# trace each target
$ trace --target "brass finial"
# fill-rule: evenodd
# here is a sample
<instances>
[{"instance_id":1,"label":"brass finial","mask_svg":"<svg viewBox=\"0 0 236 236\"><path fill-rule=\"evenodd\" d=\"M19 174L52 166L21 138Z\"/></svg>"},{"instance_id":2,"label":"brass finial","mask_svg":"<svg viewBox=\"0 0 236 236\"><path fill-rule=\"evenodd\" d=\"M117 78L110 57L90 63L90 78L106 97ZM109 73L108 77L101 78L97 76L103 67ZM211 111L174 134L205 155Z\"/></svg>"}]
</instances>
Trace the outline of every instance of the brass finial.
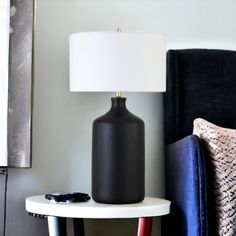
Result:
<instances>
[{"instance_id":1,"label":"brass finial","mask_svg":"<svg viewBox=\"0 0 236 236\"><path fill-rule=\"evenodd\" d=\"M116 32L122 32L122 28L118 28L117 27Z\"/></svg>"}]
</instances>

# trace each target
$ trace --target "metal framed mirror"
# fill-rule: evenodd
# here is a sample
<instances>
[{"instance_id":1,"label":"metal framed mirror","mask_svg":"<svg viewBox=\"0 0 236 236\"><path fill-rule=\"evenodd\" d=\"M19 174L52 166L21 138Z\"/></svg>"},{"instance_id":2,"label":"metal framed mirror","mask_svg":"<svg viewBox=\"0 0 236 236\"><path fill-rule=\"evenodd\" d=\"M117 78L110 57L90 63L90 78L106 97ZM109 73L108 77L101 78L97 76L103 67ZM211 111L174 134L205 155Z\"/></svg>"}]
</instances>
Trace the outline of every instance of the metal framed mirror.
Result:
<instances>
[{"instance_id":1,"label":"metal framed mirror","mask_svg":"<svg viewBox=\"0 0 236 236\"><path fill-rule=\"evenodd\" d=\"M31 125L32 103L32 88L33 66L33 37L34 15L34 0L10 0L1 0L0 3L0 59L0 166L15 167L31 167Z\"/></svg>"}]
</instances>

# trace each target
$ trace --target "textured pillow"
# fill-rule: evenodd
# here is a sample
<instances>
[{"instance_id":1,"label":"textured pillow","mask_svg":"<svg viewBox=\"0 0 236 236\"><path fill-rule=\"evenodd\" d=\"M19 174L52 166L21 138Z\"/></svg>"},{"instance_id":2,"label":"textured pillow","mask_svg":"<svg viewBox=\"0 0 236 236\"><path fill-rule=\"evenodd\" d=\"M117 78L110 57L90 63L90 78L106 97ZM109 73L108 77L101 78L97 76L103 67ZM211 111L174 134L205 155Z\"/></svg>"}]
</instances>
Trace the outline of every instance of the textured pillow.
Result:
<instances>
[{"instance_id":1,"label":"textured pillow","mask_svg":"<svg viewBox=\"0 0 236 236\"><path fill-rule=\"evenodd\" d=\"M214 176L215 180L214 187L213 185L216 199L216 209L218 228L217 230L220 236L236 236L236 130L232 129L224 128L220 127L200 118L194 120L194 126L193 133L201 138L208 151L211 163L212 163Z\"/></svg>"}]
</instances>

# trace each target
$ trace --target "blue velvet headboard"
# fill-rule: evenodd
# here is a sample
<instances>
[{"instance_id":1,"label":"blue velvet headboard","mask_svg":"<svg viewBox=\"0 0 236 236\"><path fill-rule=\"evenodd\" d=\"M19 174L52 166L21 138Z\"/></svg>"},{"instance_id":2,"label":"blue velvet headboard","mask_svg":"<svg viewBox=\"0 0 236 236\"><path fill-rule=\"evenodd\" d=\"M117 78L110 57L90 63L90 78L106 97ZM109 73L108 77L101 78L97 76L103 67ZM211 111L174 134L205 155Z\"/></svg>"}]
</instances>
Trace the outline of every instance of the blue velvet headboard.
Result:
<instances>
[{"instance_id":1,"label":"blue velvet headboard","mask_svg":"<svg viewBox=\"0 0 236 236\"><path fill-rule=\"evenodd\" d=\"M197 49L188 49L186 50L169 50L167 54L167 91L165 95L165 143L168 144L176 141L192 133L192 128L193 120L197 117L204 118L214 123L225 127L236 128L236 51L217 50Z\"/></svg>"},{"instance_id":2,"label":"blue velvet headboard","mask_svg":"<svg viewBox=\"0 0 236 236\"><path fill-rule=\"evenodd\" d=\"M215 235L215 228L214 197L210 188L211 184L213 180L211 174L208 159L200 139L195 136L191 136L193 128L193 119L200 117L223 127L236 128L236 52L224 50L189 49L185 50L169 50L167 54L167 91L164 97L164 105L165 111L164 115L165 127L165 144L169 146L166 151L166 198L172 201L172 206L171 213L164 221L163 234L170 236L207 236Z\"/></svg>"}]
</instances>

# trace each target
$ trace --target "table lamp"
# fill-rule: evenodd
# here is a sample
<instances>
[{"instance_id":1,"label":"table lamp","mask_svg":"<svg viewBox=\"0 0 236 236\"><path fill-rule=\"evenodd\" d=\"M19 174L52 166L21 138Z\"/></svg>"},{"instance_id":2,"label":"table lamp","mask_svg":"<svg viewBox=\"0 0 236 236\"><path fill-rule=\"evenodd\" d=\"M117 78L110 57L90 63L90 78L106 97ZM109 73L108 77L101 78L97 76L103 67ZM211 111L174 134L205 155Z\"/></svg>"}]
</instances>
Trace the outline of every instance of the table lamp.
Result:
<instances>
[{"instance_id":1,"label":"table lamp","mask_svg":"<svg viewBox=\"0 0 236 236\"><path fill-rule=\"evenodd\" d=\"M125 104L126 98L121 96L121 92L164 92L166 87L166 44L163 37L155 33L123 32L84 32L70 35L70 91L75 92L116 92L115 97L111 98L111 109L105 114L94 120L93 124L92 145L92 196L95 201L103 203L118 204L136 203L142 201L145 195L145 139L144 122L132 113L128 111ZM142 106L142 104L137 104L137 106Z\"/></svg>"}]
</instances>

